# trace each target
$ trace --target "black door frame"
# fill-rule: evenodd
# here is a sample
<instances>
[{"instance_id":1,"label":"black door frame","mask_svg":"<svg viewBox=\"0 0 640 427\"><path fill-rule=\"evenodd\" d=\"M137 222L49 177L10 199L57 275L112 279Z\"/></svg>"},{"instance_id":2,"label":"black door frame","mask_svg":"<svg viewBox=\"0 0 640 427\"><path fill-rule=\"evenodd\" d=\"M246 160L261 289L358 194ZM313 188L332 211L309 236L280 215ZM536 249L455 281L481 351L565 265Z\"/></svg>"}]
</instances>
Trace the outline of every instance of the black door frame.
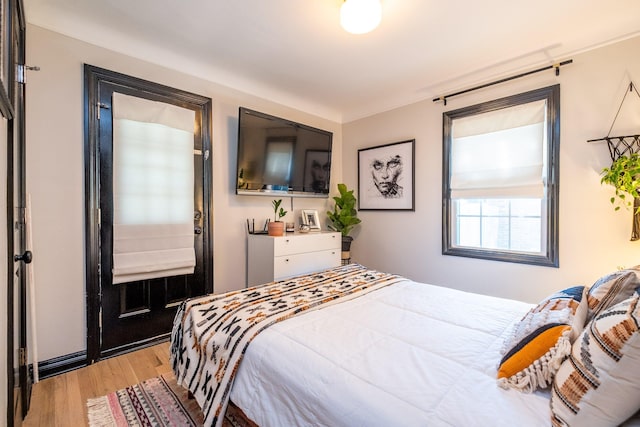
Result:
<instances>
[{"instance_id":1,"label":"black door frame","mask_svg":"<svg viewBox=\"0 0 640 427\"><path fill-rule=\"evenodd\" d=\"M126 87L132 87L182 103L185 107L196 106L202 110L203 150L211 151L211 99L195 94L90 65L84 64L84 102L85 178L85 246L87 325L87 364L91 364L100 359L100 306L100 242L99 205L100 201L99 182L99 171L100 157L97 151L100 105L90 105L90 99L99 99L98 90L100 83L109 83ZM204 276L206 292L213 292L213 256L211 211L212 213L211 181L205 179L203 186L205 201L203 208L203 241L205 254L211 254L204 258ZM204 160L203 171L204 176L212 177L211 158Z\"/></svg>"},{"instance_id":2,"label":"black door frame","mask_svg":"<svg viewBox=\"0 0 640 427\"><path fill-rule=\"evenodd\" d=\"M26 415L29 408L31 389L31 383L27 363L27 319L26 312L27 286L25 265L31 261L31 253L26 251L25 222L26 186L25 79L26 68L24 63L26 30L23 4L22 0L7 0L2 11L8 18L2 36L8 58L0 58L7 67L4 84L0 91L0 111L7 120L7 178L6 182L7 262L7 364L6 368L7 380L7 425L12 426ZM15 282L16 262L19 262L20 275L17 288ZM15 369L16 353L19 354L17 378ZM20 234L17 241L14 234L17 229ZM18 339L18 349L16 349L16 335ZM16 242L19 247L16 254Z\"/></svg>"}]
</instances>

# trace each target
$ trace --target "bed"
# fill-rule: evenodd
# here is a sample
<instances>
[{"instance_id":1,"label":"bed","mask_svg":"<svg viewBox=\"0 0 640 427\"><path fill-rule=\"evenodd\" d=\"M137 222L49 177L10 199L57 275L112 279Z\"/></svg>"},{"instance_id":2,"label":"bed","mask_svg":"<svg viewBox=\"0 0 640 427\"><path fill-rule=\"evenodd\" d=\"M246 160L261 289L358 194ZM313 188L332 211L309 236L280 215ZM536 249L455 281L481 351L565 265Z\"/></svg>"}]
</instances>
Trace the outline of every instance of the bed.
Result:
<instances>
[{"instance_id":1,"label":"bed","mask_svg":"<svg viewBox=\"0 0 640 427\"><path fill-rule=\"evenodd\" d=\"M504 343L513 332L513 326L536 306L528 303L469 293L412 281L353 264L310 275L218 296L210 296L192 300L181 307L173 325L171 358L177 381L191 391L204 411L207 425L219 425L230 400L246 417L262 427L273 426L537 426L550 425L550 391L546 389L527 393L499 387L496 380L496 369L502 357ZM253 328L243 329L240 316L236 316L240 300L254 297L252 316L261 311L255 307L278 309L278 301L284 301L282 286L288 290L302 285L309 294L313 289L323 294L315 301L297 299L293 309L285 310ZM348 295L338 297L332 289L337 284L351 283ZM353 292L365 277L375 284ZM221 353L224 347L238 354L234 357ZM211 399L215 394L224 396L214 405ZM262 297L271 293L275 298L270 302ZM352 282L346 280L347 275L356 277Z\"/></svg>"}]
</instances>

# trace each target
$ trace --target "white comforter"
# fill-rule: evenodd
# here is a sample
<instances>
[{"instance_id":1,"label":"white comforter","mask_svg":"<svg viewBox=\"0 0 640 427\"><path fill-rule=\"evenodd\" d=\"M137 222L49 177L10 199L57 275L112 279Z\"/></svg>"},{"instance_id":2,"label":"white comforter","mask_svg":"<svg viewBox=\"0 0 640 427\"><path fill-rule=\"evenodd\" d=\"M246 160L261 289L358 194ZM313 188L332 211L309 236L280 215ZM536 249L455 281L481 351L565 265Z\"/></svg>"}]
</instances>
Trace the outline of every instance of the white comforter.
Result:
<instances>
[{"instance_id":1,"label":"white comforter","mask_svg":"<svg viewBox=\"0 0 640 427\"><path fill-rule=\"evenodd\" d=\"M518 320L531 308L530 304L474 294L407 281L371 293L354 300L303 314L270 327L255 338L249 346L237 374L230 398L262 427L285 426L545 426L550 424L548 393L524 394L514 390L503 390L496 385L495 375L505 331L514 320Z\"/></svg>"}]
</instances>

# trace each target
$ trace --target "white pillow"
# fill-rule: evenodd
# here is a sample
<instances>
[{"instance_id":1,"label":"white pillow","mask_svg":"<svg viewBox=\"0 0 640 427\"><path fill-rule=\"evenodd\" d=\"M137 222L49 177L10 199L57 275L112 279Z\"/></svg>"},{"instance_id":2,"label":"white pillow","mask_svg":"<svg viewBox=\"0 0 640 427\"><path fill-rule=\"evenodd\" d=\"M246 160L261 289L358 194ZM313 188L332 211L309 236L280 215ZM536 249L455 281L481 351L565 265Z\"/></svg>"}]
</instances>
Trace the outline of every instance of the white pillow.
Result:
<instances>
[{"instance_id":1,"label":"white pillow","mask_svg":"<svg viewBox=\"0 0 640 427\"><path fill-rule=\"evenodd\" d=\"M618 426L640 409L640 296L637 289L634 295L600 313L592 320L574 343L570 355L561 365L555 376L551 394L551 417L553 426L574 426L585 427Z\"/></svg>"},{"instance_id":2,"label":"white pillow","mask_svg":"<svg viewBox=\"0 0 640 427\"><path fill-rule=\"evenodd\" d=\"M589 321L599 314L599 313L616 304L631 297L634 293L636 288L640 286L640 265L630 268L613 272L600 278L589 288L587 297L589 308L587 319Z\"/></svg>"}]
</instances>

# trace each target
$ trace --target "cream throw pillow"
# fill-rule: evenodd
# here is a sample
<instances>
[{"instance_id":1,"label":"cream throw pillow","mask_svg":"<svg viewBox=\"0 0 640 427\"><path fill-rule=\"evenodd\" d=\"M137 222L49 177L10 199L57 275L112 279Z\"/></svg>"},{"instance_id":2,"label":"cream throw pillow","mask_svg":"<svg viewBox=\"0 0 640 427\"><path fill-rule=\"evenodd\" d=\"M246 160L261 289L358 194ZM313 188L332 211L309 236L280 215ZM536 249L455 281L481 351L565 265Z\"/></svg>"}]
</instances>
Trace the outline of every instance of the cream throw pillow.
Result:
<instances>
[{"instance_id":1,"label":"cream throw pillow","mask_svg":"<svg viewBox=\"0 0 640 427\"><path fill-rule=\"evenodd\" d=\"M618 303L630 297L634 294L636 288L640 286L640 265L634 267L617 271L602 277L595 282L589 289L587 296L589 310L587 321L591 320L601 312Z\"/></svg>"},{"instance_id":2,"label":"cream throw pillow","mask_svg":"<svg viewBox=\"0 0 640 427\"><path fill-rule=\"evenodd\" d=\"M620 425L640 409L640 296L637 290L634 295L599 314L591 321L573 345L570 356L565 360L556 374L553 384L550 403L553 426L599 427Z\"/></svg>"}]
</instances>

